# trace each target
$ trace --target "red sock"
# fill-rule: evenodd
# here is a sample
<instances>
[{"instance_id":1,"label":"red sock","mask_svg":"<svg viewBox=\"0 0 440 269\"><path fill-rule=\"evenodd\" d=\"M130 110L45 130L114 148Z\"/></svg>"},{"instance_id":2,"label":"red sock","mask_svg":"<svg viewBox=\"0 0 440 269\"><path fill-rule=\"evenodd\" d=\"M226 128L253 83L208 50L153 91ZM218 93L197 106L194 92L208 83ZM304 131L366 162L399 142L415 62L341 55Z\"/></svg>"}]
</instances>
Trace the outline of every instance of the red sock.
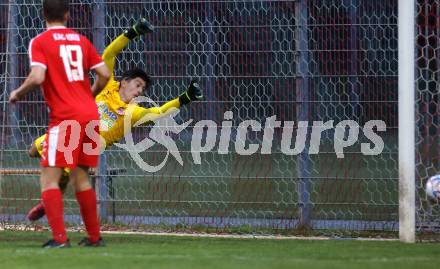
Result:
<instances>
[{"instance_id":1,"label":"red sock","mask_svg":"<svg viewBox=\"0 0 440 269\"><path fill-rule=\"evenodd\" d=\"M51 189L44 191L41 195L47 217L50 226L52 230L53 239L58 242L62 243L66 242L67 238L64 222L63 208L63 204L62 195L60 189Z\"/></svg>"},{"instance_id":2,"label":"red sock","mask_svg":"<svg viewBox=\"0 0 440 269\"><path fill-rule=\"evenodd\" d=\"M76 195L77 200L80 206L80 210L87 232L89 236L89 240L94 243L98 241L100 237L100 224L98 219L97 210L97 204L96 195L93 189L90 189L85 191L77 192Z\"/></svg>"}]
</instances>

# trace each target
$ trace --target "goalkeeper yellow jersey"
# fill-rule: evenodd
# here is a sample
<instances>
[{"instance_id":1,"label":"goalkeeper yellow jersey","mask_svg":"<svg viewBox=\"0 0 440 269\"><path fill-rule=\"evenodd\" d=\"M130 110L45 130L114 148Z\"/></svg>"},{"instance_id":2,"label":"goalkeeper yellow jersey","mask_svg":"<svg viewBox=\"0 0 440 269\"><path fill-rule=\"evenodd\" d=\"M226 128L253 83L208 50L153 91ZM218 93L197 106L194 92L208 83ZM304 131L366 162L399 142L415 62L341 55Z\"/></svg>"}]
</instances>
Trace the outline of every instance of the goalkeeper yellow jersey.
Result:
<instances>
[{"instance_id":1,"label":"goalkeeper yellow jersey","mask_svg":"<svg viewBox=\"0 0 440 269\"><path fill-rule=\"evenodd\" d=\"M145 116L148 115L149 119L154 120L156 115L158 117L172 108L180 108L180 103L178 97L172 100L159 107L143 108L136 104L128 104L121 100L119 92L120 83L114 79L113 73L117 54L128 44L129 39L123 35L119 35L105 50L102 57L108 68L112 71L112 75L108 83L98 96L95 98L100 116L100 134L106 148L118 141L125 135L124 131L125 129L130 130L133 125ZM41 156L42 150L42 146L46 135L43 135L35 140L35 145ZM124 128L124 118L128 113L131 118L130 128Z\"/></svg>"}]
</instances>

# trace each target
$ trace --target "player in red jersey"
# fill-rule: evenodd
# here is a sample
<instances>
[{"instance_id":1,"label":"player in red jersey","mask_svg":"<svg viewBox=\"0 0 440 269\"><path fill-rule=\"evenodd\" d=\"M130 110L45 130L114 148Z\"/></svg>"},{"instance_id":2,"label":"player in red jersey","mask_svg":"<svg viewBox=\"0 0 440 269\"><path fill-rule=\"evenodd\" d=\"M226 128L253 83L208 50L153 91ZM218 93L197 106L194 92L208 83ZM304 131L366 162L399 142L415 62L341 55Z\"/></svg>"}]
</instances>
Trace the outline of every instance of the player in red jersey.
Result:
<instances>
[{"instance_id":1,"label":"player in red jersey","mask_svg":"<svg viewBox=\"0 0 440 269\"><path fill-rule=\"evenodd\" d=\"M43 90L45 100L50 110L49 114L50 120L41 160L42 171L40 181L43 200L49 224L52 230L53 239L42 246L48 248L56 248L69 247L70 243L67 237L63 217L63 200L58 184L64 167L71 168L70 180L74 186L81 213L89 237L80 243L86 246L103 246L97 213L96 196L89 182L88 169L97 165L98 157L99 129L99 115L94 98L105 86L110 76L110 72L89 40L83 36L65 26L69 17L68 9L69 5L69 0L43 0L43 9L47 30L30 41L29 48L29 54L31 65L31 72L19 88L11 92L9 100L12 104L20 99L28 92L40 85ZM88 75L91 69L98 75L91 89Z\"/></svg>"}]
</instances>

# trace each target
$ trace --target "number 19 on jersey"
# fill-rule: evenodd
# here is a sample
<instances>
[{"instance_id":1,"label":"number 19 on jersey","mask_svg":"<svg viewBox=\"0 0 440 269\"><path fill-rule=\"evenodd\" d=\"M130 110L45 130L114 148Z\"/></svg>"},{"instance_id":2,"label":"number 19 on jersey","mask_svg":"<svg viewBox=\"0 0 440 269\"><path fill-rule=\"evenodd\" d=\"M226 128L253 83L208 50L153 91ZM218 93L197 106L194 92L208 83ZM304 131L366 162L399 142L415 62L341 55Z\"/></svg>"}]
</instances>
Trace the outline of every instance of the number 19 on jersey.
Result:
<instances>
[{"instance_id":1,"label":"number 19 on jersey","mask_svg":"<svg viewBox=\"0 0 440 269\"><path fill-rule=\"evenodd\" d=\"M69 82L79 81L83 81L84 79L83 63L82 62L83 56L81 46L77 45L60 45L60 57L62 58L66 74Z\"/></svg>"}]
</instances>

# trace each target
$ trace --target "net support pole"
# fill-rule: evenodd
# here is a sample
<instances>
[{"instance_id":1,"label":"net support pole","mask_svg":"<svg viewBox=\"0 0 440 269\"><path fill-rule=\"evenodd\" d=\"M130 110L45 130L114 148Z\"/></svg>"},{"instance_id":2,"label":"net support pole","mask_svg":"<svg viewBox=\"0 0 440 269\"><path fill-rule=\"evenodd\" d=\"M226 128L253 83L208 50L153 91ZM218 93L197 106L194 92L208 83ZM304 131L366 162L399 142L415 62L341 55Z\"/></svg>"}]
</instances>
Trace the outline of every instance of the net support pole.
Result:
<instances>
[{"instance_id":1,"label":"net support pole","mask_svg":"<svg viewBox=\"0 0 440 269\"><path fill-rule=\"evenodd\" d=\"M18 8L13 0L9 0L8 7L8 26L6 48L6 69L3 75L4 77L3 99L1 120L3 123L0 129L0 169L3 169L4 155L6 144L17 145L20 140L19 136L21 132L17 131L18 125L16 107L8 105L8 96L6 93L15 89L18 85L18 72L17 74L18 62L16 48L18 37L17 20ZM8 124L12 127L12 137L7 141L6 135L7 129L4 125ZM0 173L0 199L2 196L2 183L4 175Z\"/></svg>"},{"instance_id":2,"label":"net support pole","mask_svg":"<svg viewBox=\"0 0 440 269\"><path fill-rule=\"evenodd\" d=\"M308 15L307 0L301 0L296 3L295 11L296 9L297 29L297 49L298 53L297 72L298 76L296 80L296 104L297 123L300 121L305 121L309 122L309 62L308 37ZM299 227L304 228L311 228L311 205L310 196L311 192L310 171L310 164L311 162L307 144L304 151L299 154L297 160L297 171L298 183L297 188L299 203ZM310 140L310 132L307 132L307 137L306 141Z\"/></svg>"},{"instance_id":3,"label":"net support pole","mask_svg":"<svg viewBox=\"0 0 440 269\"><path fill-rule=\"evenodd\" d=\"M359 49L359 31L358 14L359 0L345 0L345 3L348 7L348 11L351 24L350 25L350 46L349 46L351 50L350 55L350 64L349 64L351 75L349 79L351 84L350 103L352 107L352 113L351 118L360 124L360 114L361 110L360 103L360 99L358 81L359 57L358 53Z\"/></svg>"},{"instance_id":4,"label":"net support pole","mask_svg":"<svg viewBox=\"0 0 440 269\"><path fill-rule=\"evenodd\" d=\"M398 5L398 88L399 102L398 106L399 116L399 130L398 134L399 138L398 144L399 152L399 237L401 241L411 243L415 242L415 73L415 38L414 34L415 20L415 4L413 0L399 0Z\"/></svg>"},{"instance_id":5,"label":"net support pole","mask_svg":"<svg viewBox=\"0 0 440 269\"><path fill-rule=\"evenodd\" d=\"M206 13L206 17L203 23L203 32L207 37L207 41L204 45L202 50L206 57L206 64L204 68L206 75L205 88L206 100L215 101L215 97L214 90L215 86L214 71L214 67L216 63L214 48L215 39L216 39L213 25L214 21L214 17L212 5L211 1L207 1L204 5ZM213 106L209 105L207 109L207 118L212 120L217 121L217 114Z\"/></svg>"},{"instance_id":6,"label":"net support pole","mask_svg":"<svg viewBox=\"0 0 440 269\"><path fill-rule=\"evenodd\" d=\"M99 203L99 213L101 221L107 222L107 213L109 194L109 190L107 182L108 173L107 172L107 162L105 153L102 153L99 159L99 163L97 177L96 176L97 181L95 186L98 199ZM95 5L93 7L93 16L94 38L93 43L99 52L102 53L105 48L105 8L105 4L104 0L97 0Z\"/></svg>"},{"instance_id":7,"label":"net support pole","mask_svg":"<svg viewBox=\"0 0 440 269\"><path fill-rule=\"evenodd\" d=\"M10 92L17 88L19 86L18 61L17 47L19 34L17 26L18 25L17 21L19 12L19 8L15 1L10 0L9 3L8 22L7 45L7 52L6 50L8 61L8 70L6 75L9 75L8 87ZM22 138L21 133L19 129L19 114L16 105L10 105L8 115L9 113L9 126L10 124L12 133L11 140L8 141L10 145L16 146L23 142ZM7 99L5 96L5 103Z\"/></svg>"}]
</instances>

